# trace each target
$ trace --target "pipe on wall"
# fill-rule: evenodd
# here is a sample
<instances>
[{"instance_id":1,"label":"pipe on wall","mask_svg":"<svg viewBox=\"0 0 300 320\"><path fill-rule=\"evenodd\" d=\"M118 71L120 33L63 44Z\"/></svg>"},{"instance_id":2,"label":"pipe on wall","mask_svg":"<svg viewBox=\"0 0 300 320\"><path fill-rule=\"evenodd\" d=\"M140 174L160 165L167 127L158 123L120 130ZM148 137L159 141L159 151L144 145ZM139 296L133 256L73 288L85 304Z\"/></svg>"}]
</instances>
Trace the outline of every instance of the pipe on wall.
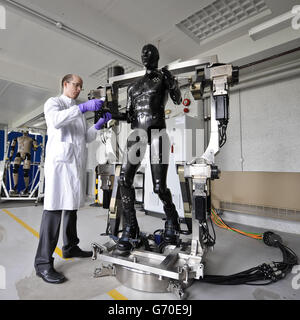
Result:
<instances>
[{"instance_id":1,"label":"pipe on wall","mask_svg":"<svg viewBox=\"0 0 300 320\"><path fill-rule=\"evenodd\" d=\"M65 25L61 22L53 19L32 9L17 2L12 0L1 0L0 2L4 3L14 9L23 13L24 13L28 16L33 17L61 31L76 37L77 38L83 40L112 54L115 56L120 58L140 67L143 65L140 62L121 52L106 45L95 39L91 38L91 37L76 30Z\"/></svg>"},{"instance_id":2,"label":"pipe on wall","mask_svg":"<svg viewBox=\"0 0 300 320\"><path fill-rule=\"evenodd\" d=\"M278 67L256 73L253 75L245 76L241 77L239 84L235 86L231 89L231 92L256 86L262 85L269 82L283 80L289 78L295 77L300 75L300 61L298 61L280 66Z\"/></svg>"}]
</instances>

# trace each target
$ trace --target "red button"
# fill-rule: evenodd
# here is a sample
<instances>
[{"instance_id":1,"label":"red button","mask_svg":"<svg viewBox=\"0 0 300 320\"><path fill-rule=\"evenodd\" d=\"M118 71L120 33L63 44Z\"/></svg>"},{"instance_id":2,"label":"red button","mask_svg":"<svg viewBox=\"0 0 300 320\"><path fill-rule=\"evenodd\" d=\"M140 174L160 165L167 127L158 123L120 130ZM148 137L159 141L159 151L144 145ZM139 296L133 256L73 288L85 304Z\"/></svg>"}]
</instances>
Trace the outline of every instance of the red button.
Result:
<instances>
[{"instance_id":1,"label":"red button","mask_svg":"<svg viewBox=\"0 0 300 320\"><path fill-rule=\"evenodd\" d=\"M184 99L183 102L184 107L185 106L189 106L191 103L190 99Z\"/></svg>"}]
</instances>

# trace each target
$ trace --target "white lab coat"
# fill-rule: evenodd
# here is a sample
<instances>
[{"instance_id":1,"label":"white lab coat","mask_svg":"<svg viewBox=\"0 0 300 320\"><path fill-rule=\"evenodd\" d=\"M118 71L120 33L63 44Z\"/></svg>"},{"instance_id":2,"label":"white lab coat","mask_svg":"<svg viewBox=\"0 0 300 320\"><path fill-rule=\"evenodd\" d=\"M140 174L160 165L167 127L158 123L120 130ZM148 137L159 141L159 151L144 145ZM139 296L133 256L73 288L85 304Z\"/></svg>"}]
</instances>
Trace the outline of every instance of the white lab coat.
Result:
<instances>
[{"instance_id":1,"label":"white lab coat","mask_svg":"<svg viewBox=\"0 0 300 320\"><path fill-rule=\"evenodd\" d=\"M93 126L88 129L85 117L81 112L75 100L63 95L48 99L44 106L44 112L47 125L47 131L48 139L46 147L45 168L45 183L44 210L78 210L84 203L85 195L87 148L86 143L93 141L96 137L97 131Z\"/></svg>"}]
</instances>

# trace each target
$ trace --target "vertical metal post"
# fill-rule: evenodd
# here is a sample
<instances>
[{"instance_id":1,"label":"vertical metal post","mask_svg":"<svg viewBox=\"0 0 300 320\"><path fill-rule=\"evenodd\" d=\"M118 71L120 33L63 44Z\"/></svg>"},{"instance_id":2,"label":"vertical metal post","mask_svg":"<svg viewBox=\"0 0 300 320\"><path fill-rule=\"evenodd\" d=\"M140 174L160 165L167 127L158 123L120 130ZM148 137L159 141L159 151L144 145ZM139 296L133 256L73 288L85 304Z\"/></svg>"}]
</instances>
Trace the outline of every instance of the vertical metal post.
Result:
<instances>
[{"instance_id":1,"label":"vertical metal post","mask_svg":"<svg viewBox=\"0 0 300 320\"><path fill-rule=\"evenodd\" d=\"M215 154L217 154L219 150L219 133L218 122L216 119L216 103L212 93L210 99L211 104L210 127L210 138L209 143L206 150L202 156L201 158L205 159L208 164L213 164L214 162L214 158Z\"/></svg>"},{"instance_id":2,"label":"vertical metal post","mask_svg":"<svg viewBox=\"0 0 300 320\"><path fill-rule=\"evenodd\" d=\"M99 199L99 190L98 186L99 180L99 175L98 164L95 168L95 187L94 194L95 196L94 203L89 206L100 207L101 205Z\"/></svg>"},{"instance_id":3,"label":"vertical metal post","mask_svg":"<svg viewBox=\"0 0 300 320\"><path fill-rule=\"evenodd\" d=\"M192 207L192 236L191 251L191 255L203 255L204 251L203 249L201 221L199 221L199 216L202 216L205 221L206 217L206 179L194 179L195 192L193 192Z\"/></svg>"}]
</instances>

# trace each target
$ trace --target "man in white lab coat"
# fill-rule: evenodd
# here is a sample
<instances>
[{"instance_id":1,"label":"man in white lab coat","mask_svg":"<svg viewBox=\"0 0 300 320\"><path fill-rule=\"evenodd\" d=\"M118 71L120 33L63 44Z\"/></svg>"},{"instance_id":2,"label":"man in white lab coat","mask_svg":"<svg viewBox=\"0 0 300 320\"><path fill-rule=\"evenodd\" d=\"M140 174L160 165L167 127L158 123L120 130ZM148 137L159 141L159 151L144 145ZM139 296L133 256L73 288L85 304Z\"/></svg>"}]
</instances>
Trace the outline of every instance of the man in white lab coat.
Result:
<instances>
[{"instance_id":1,"label":"man in white lab coat","mask_svg":"<svg viewBox=\"0 0 300 320\"><path fill-rule=\"evenodd\" d=\"M107 113L94 125L88 129L84 113L88 111L99 111L104 103L103 99L94 99L78 105L76 100L82 89L83 81L78 75L68 74L62 79L62 88L63 92L61 96L48 99L44 106L44 112L47 125L47 131L48 139L46 148L45 167L45 187L44 208L40 230L40 238L34 263L37 275L49 283L60 283L66 280L64 276L55 270L53 264L54 260L52 256L58 241L62 213L64 214L63 225L63 241L64 245L62 249L64 258L79 257L91 257L92 251L82 251L78 246L79 240L77 236L77 210L84 204L85 190L85 174L87 150L86 144L94 140L98 131L105 123L111 119L111 114Z\"/></svg>"}]
</instances>

